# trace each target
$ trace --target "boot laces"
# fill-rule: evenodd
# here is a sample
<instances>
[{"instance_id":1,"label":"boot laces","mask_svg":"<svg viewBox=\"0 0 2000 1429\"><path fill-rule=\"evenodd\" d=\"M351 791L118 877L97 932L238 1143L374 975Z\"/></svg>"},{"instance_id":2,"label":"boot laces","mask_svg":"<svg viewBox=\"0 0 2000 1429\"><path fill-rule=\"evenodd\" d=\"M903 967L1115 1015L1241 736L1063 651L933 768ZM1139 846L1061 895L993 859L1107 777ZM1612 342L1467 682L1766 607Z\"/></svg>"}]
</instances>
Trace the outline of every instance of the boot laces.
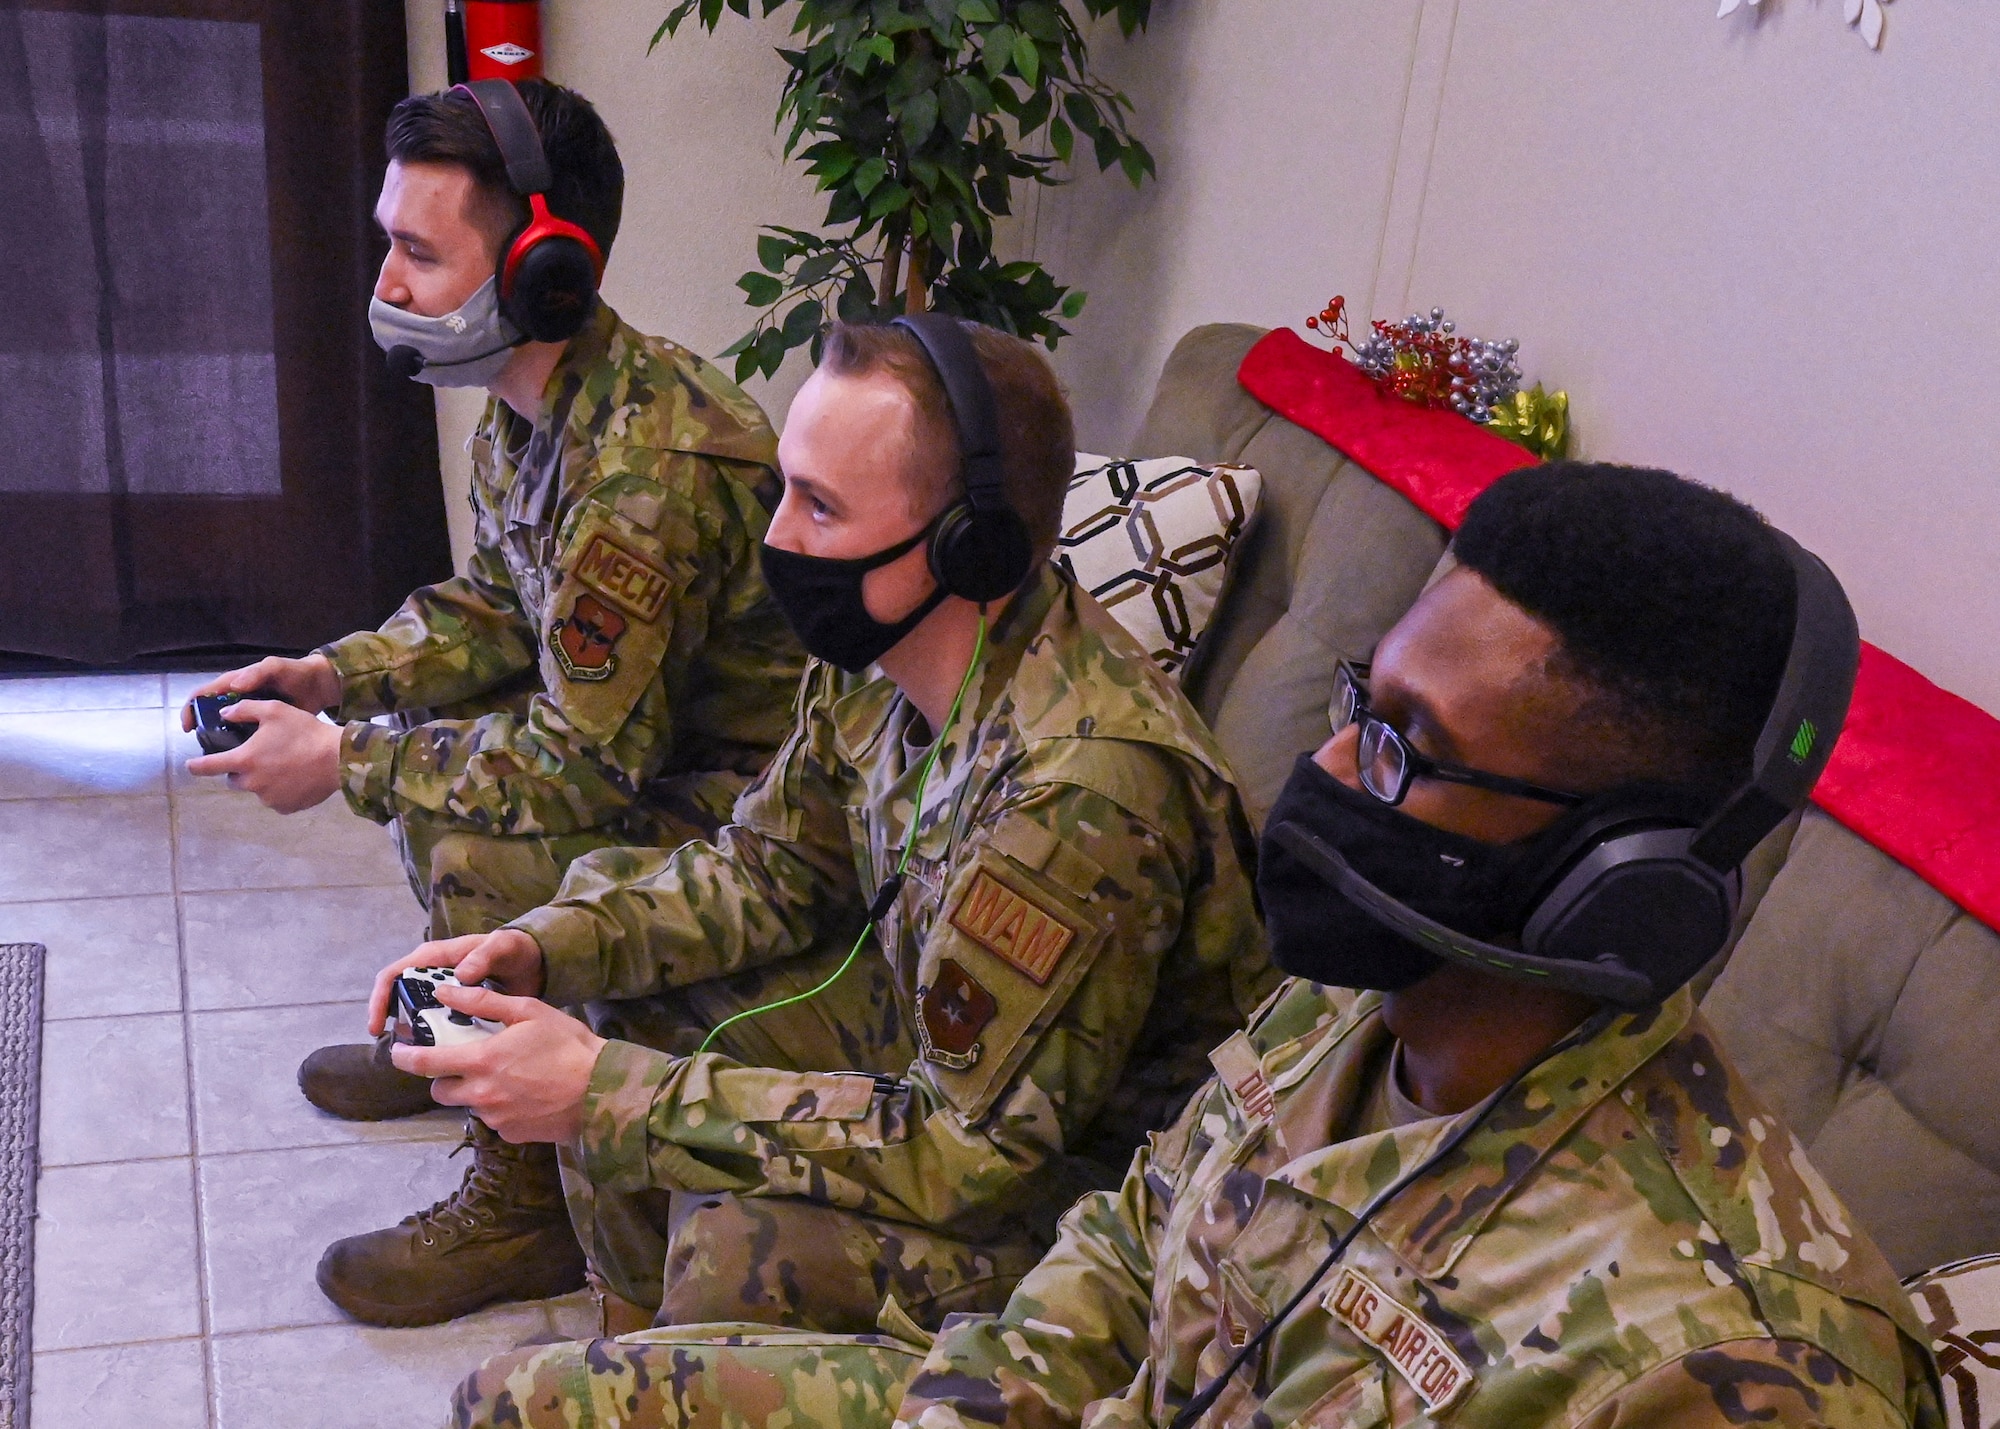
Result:
<instances>
[{"instance_id":1,"label":"boot laces","mask_svg":"<svg viewBox=\"0 0 2000 1429\"><path fill-rule=\"evenodd\" d=\"M473 1150L474 1157L456 1190L431 1206L408 1217L407 1222L415 1227L420 1241L428 1248L434 1247L440 1238L448 1242L496 1224L499 1218L492 1204L500 1196L503 1185L496 1157L482 1155L469 1125L450 1157L469 1149Z\"/></svg>"}]
</instances>

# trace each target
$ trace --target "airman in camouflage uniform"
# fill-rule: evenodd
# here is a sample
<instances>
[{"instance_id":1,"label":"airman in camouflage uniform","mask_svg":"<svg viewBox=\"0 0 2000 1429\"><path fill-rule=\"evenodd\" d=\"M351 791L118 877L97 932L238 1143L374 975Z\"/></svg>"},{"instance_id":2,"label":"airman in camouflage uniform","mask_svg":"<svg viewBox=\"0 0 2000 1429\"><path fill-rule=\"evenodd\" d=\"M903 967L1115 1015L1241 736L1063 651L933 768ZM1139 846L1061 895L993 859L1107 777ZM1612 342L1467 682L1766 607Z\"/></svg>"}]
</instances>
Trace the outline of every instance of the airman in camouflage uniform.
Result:
<instances>
[{"instance_id":1,"label":"airman in camouflage uniform","mask_svg":"<svg viewBox=\"0 0 2000 1429\"><path fill-rule=\"evenodd\" d=\"M1460 1429L1765 1423L1930 1428L1944 1424L1926 1335L1887 1266L1806 1160L1796 1139L1747 1092L1683 989L1658 1008L1626 1016L1532 1071L1444 1165L1389 1203L1199 1422L1203 1425L1356 1425L1448 1422ZM719 1326L523 1350L491 1361L459 1389L452 1421L459 1426L764 1425L780 1407L792 1428L886 1423L933 1429L1018 1425L1165 1426L1300 1289L1362 1207L1445 1142L1463 1118L1377 1116L1390 1041L1375 993L1342 1010L1332 991L1297 980L1212 1058L1221 1075L1135 1158L1120 1191L1090 1194L1064 1218L1057 1244L997 1316L959 1320L934 1340L886 1312L881 1334L836 1345Z\"/></svg>"},{"instance_id":2,"label":"airman in camouflage uniform","mask_svg":"<svg viewBox=\"0 0 2000 1429\"><path fill-rule=\"evenodd\" d=\"M356 812L391 825L434 938L486 931L553 896L570 862L588 851L632 844L670 848L713 831L783 739L805 658L762 580L757 551L779 497L773 431L755 404L710 364L680 346L638 333L601 302L548 378L542 422L531 424L496 396L471 441L475 546L466 575L417 591L378 631L352 635L322 648L341 680L341 789ZM351 1313L375 1323L422 1323L460 1313L485 1277L475 1274L461 1297L428 1259L432 1240L462 1238L481 1217L463 1197L440 1204L438 1215L334 1247L320 1268L321 1288ZM558 1293L581 1279L548 1147L511 1149L474 1124L475 1167L465 1185L504 1209L478 1230L504 1239L508 1265L549 1264L514 1292ZM301 1089L325 1111L374 1119L431 1108L429 1083L386 1066L371 1047L323 1047L300 1068Z\"/></svg>"},{"instance_id":3,"label":"airman in camouflage uniform","mask_svg":"<svg viewBox=\"0 0 2000 1429\"><path fill-rule=\"evenodd\" d=\"M1237 1026L1273 982L1252 901L1250 834L1222 758L1192 709L1114 619L1051 566L1005 609L959 720L946 734L919 811L914 802L930 731L893 681L810 667L792 735L714 844L601 851L576 862L555 901L514 921L543 949L546 1001L585 1004L608 1043L597 1063L564 1174L580 1238L609 1289L672 1322L746 1320L826 1330L868 1330L888 1292L927 1324L954 1310L994 1309L1039 1255L1057 1216L1084 1188L1114 1183L1118 1164L1206 1075L1199 1050ZM686 1056L729 1015L811 989L839 966L909 839L909 876L853 969L818 997L730 1026L711 1055ZM663 1192L686 1192L670 1221Z\"/></svg>"},{"instance_id":4,"label":"airman in camouflage uniform","mask_svg":"<svg viewBox=\"0 0 2000 1429\"><path fill-rule=\"evenodd\" d=\"M357 633L322 648L341 679L342 790L356 813L396 827L413 887L430 911L433 938L487 930L552 896L569 861L584 850L634 842L670 846L712 831L783 738L804 657L762 583L756 552L778 498L774 434L757 406L711 365L679 346L638 333L602 302L549 379L547 420L534 426L495 397L471 441L475 546L466 575L418 591L376 632Z\"/></svg>"}]
</instances>

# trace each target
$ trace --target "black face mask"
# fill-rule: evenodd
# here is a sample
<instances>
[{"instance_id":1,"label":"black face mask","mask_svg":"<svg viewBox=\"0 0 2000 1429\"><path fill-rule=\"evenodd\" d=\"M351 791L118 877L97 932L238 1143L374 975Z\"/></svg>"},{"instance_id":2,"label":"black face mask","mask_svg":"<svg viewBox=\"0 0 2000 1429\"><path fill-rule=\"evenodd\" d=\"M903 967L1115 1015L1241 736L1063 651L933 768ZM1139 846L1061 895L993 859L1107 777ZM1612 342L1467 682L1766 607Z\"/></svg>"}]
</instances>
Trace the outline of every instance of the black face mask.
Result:
<instances>
[{"instance_id":1,"label":"black face mask","mask_svg":"<svg viewBox=\"0 0 2000 1429\"><path fill-rule=\"evenodd\" d=\"M1527 900L1537 889L1523 886L1523 874L1543 867L1554 846L1568 839L1573 822L1567 818L1523 842L1495 846L1438 829L1339 781L1302 754L1270 814L1259 850L1258 888L1275 963L1283 972L1334 986L1395 992L1437 970L1442 960L1381 923L1303 865L1269 834L1282 822L1294 823L1340 852L1359 875L1401 903L1450 928L1485 941L1519 932Z\"/></svg>"},{"instance_id":2,"label":"black face mask","mask_svg":"<svg viewBox=\"0 0 2000 1429\"><path fill-rule=\"evenodd\" d=\"M948 592L940 584L917 608L896 623L882 623L869 614L862 594L865 575L896 560L930 538L931 526L913 536L870 556L850 559L825 558L789 551L764 543L761 548L762 574L783 615L808 653L852 673L867 669L904 638L943 601Z\"/></svg>"}]
</instances>

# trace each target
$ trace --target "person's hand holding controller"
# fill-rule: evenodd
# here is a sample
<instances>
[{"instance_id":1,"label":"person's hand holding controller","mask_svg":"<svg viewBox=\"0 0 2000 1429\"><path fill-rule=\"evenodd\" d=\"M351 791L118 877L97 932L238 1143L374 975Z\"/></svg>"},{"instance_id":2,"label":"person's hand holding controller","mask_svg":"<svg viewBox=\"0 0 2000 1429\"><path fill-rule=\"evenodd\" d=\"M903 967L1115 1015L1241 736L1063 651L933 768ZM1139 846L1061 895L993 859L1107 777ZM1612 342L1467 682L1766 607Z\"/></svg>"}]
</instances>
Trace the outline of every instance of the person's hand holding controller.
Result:
<instances>
[{"instance_id":1,"label":"person's hand holding controller","mask_svg":"<svg viewBox=\"0 0 2000 1429\"><path fill-rule=\"evenodd\" d=\"M402 972L415 967L451 967L462 985L474 988L490 980L503 992L514 997L538 997L544 986L543 953L532 937L516 929L502 928L489 933L468 935L426 943L379 972L369 1001L369 1034L379 1037L387 1023L392 985Z\"/></svg>"},{"instance_id":2,"label":"person's hand holding controller","mask_svg":"<svg viewBox=\"0 0 2000 1429\"><path fill-rule=\"evenodd\" d=\"M340 726L320 719L316 712L340 704L340 678L326 656L317 652L301 659L269 657L219 677L194 693L201 695L275 690L283 700L246 700L228 707L222 718L256 727L240 747L188 760L188 773L198 776L225 776L231 788L255 793L266 806L284 815L320 804L339 789ZM181 713L183 730L194 729L192 697Z\"/></svg>"},{"instance_id":3,"label":"person's hand holding controller","mask_svg":"<svg viewBox=\"0 0 2000 1429\"><path fill-rule=\"evenodd\" d=\"M302 658L267 657L249 665L220 675L194 692L180 713L183 731L194 730L192 699L194 695L274 690L302 711L315 712L336 708L341 700L341 680L328 657L317 651Z\"/></svg>"}]
</instances>

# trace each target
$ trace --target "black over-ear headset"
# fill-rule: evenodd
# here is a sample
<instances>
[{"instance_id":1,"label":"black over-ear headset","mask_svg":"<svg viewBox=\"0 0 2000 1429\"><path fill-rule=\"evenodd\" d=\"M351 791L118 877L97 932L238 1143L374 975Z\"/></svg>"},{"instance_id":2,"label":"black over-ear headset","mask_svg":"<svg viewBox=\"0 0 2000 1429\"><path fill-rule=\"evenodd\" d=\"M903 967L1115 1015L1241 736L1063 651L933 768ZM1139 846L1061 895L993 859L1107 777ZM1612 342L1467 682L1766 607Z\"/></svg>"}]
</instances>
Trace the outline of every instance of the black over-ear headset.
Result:
<instances>
[{"instance_id":1,"label":"black over-ear headset","mask_svg":"<svg viewBox=\"0 0 2000 1429\"><path fill-rule=\"evenodd\" d=\"M1761 839L1806 802L1832 751L1847 713L1859 662L1857 621L1837 577L1815 556L1773 529L1795 572L1796 614L1789 654L1777 695L1756 744L1751 777L1702 822L1655 793L1591 801L1596 810L1527 877L1533 889L1518 949L1470 938L1409 908L1361 876L1337 850L1295 823L1278 823L1269 834L1312 871L1382 923L1435 954L1509 976L1592 996L1622 1007L1643 1007L1666 998L1726 945L1739 904L1741 864Z\"/></svg>"},{"instance_id":2,"label":"black over-ear headset","mask_svg":"<svg viewBox=\"0 0 2000 1429\"><path fill-rule=\"evenodd\" d=\"M891 324L909 332L922 347L945 389L960 453L960 475L966 497L938 517L928 547L928 566L939 585L950 593L981 604L1000 599L1022 586L1033 566L1033 541L1022 518L1009 502L1004 489L1002 449L992 388L971 340L958 319L946 314L932 312L896 317Z\"/></svg>"},{"instance_id":3,"label":"black over-ear headset","mask_svg":"<svg viewBox=\"0 0 2000 1429\"><path fill-rule=\"evenodd\" d=\"M504 241L496 270L501 312L530 339L544 342L565 341L579 332L593 311L604 265L602 250L582 227L549 213L545 196L552 184L552 173L535 120L512 81L486 78L453 87L470 97L483 117L500 152L511 190L529 202L529 217Z\"/></svg>"}]
</instances>

